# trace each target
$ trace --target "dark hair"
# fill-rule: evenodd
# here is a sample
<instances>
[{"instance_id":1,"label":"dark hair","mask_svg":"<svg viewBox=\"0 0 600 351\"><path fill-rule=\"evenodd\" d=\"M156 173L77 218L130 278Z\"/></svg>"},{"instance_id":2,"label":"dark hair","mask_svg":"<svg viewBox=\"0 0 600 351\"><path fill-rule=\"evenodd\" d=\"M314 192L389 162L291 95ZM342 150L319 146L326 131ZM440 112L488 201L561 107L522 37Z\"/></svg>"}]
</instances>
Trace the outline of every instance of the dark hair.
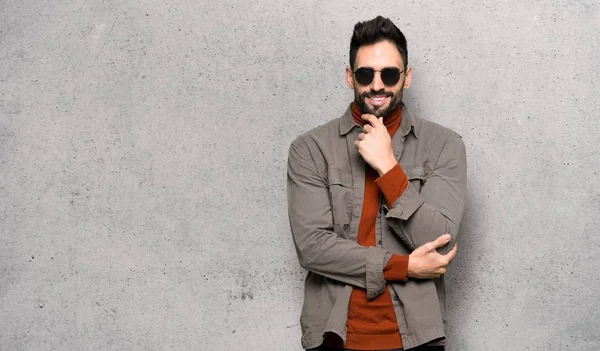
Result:
<instances>
[{"instance_id":1,"label":"dark hair","mask_svg":"<svg viewBox=\"0 0 600 351\"><path fill-rule=\"evenodd\" d=\"M362 46L375 44L387 40L394 43L402 58L405 66L406 67L408 63L407 41L404 35L396 25L389 19L381 16L378 16L371 20L363 22L359 22L355 25L350 45L350 65L353 70L358 49Z\"/></svg>"}]
</instances>

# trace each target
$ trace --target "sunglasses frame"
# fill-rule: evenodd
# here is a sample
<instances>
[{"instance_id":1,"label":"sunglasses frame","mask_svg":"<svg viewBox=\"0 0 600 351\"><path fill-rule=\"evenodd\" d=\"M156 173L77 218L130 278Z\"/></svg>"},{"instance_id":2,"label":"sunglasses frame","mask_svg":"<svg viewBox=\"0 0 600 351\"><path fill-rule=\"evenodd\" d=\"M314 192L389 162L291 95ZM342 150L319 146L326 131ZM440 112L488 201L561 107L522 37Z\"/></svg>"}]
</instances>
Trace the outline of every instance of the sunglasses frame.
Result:
<instances>
[{"instance_id":1,"label":"sunglasses frame","mask_svg":"<svg viewBox=\"0 0 600 351\"><path fill-rule=\"evenodd\" d=\"M358 68L352 72L354 76L357 83L361 85L366 86L370 85L373 81L375 77L375 72L380 72L380 78L384 84L384 85L389 86L393 86L397 84L400 80L401 74L405 72L407 68L405 67L401 71L399 68L395 67L384 67L384 68L380 70L376 70L370 67L361 67L359 68ZM397 70L398 72L398 80L397 80L392 84L387 84L384 80L382 73L382 72L387 70ZM371 72L371 78L369 82L364 84L360 82L356 78L356 72L360 70L366 70Z\"/></svg>"}]
</instances>

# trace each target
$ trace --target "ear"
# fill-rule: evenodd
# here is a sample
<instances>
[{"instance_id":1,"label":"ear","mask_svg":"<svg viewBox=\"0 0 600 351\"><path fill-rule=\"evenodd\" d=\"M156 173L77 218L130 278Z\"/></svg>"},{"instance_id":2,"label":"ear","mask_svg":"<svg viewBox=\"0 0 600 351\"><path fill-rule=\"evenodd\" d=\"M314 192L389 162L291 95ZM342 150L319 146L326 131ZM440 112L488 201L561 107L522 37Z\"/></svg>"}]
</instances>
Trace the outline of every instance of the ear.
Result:
<instances>
[{"instance_id":1,"label":"ear","mask_svg":"<svg viewBox=\"0 0 600 351\"><path fill-rule=\"evenodd\" d=\"M354 89L354 81L352 69L349 67L351 66L347 66L345 70L345 76L347 85L350 89Z\"/></svg>"},{"instance_id":2,"label":"ear","mask_svg":"<svg viewBox=\"0 0 600 351\"><path fill-rule=\"evenodd\" d=\"M409 65L406 69L406 76L404 84L404 87L405 89L410 87L412 79L412 69Z\"/></svg>"}]
</instances>

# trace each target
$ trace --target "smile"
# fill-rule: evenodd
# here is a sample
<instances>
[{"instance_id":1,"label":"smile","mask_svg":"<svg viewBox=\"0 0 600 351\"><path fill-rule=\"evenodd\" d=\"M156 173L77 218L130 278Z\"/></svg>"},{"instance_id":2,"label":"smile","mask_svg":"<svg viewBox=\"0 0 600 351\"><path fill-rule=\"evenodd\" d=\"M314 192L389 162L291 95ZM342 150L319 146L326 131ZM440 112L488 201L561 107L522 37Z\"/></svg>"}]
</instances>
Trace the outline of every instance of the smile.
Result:
<instances>
[{"instance_id":1,"label":"smile","mask_svg":"<svg viewBox=\"0 0 600 351\"><path fill-rule=\"evenodd\" d=\"M383 105L389 101L390 97L388 96L372 96L368 98L368 99L373 106L379 106Z\"/></svg>"}]
</instances>

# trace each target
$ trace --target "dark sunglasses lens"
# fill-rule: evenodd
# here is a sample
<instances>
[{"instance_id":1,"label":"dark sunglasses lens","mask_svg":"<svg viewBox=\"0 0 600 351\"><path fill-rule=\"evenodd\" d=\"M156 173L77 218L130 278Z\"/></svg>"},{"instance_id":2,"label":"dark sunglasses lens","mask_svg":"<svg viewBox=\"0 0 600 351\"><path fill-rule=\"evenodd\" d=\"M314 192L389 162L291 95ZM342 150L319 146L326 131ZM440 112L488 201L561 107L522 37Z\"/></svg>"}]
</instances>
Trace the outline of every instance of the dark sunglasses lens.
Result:
<instances>
[{"instance_id":1,"label":"dark sunglasses lens","mask_svg":"<svg viewBox=\"0 0 600 351\"><path fill-rule=\"evenodd\" d=\"M358 83L362 85L367 85L371 83L373 79L374 75L374 71L372 69L366 68L359 68L359 69L355 71L355 78Z\"/></svg>"},{"instance_id":2,"label":"dark sunglasses lens","mask_svg":"<svg viewBox=\"0 0 600 351\"><path fill-rule=\"evenodd\" d=\"M396 68L386 68L381 71L381 79L384 84L390 86L397 84L400 78L400 70Z\"/></svg>"}]
</instances>

